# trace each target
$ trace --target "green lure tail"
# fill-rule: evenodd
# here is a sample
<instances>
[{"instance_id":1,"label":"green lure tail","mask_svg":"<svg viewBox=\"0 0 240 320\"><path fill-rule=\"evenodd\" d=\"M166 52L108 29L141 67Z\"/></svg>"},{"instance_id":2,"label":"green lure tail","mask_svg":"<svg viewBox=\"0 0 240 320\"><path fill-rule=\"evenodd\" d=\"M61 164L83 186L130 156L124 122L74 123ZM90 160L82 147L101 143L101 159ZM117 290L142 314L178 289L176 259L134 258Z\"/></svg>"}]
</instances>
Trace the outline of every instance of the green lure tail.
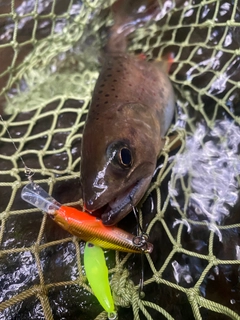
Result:
<instances>
[{"instance_id":1,"label":"green lure tail","mask_svg":"<svg viewBox=\"0 0 240 320\"><path fill-rule=\"evenodd\" d=\"M107 268L103 250L100 247L96 246L89 242L87 242L85 247L84 254L84 265L87 278L90 285L92 289L94 294L104 309L108 314L109 319L116 319L117 315L115 311L113 299L111 292L108 276L108 270Z\"/></svg>"}]
</instances>

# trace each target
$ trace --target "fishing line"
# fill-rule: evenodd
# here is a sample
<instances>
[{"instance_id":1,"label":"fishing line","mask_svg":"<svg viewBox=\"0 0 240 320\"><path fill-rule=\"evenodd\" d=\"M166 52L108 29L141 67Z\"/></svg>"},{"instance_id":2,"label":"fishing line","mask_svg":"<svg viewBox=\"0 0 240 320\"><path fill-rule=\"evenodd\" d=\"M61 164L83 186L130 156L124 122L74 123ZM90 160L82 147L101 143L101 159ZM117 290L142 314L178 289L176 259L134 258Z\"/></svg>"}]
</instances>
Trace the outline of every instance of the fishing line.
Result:
<instances>
[{"instance_id":1,"label":"fishing line","mask_svg":"<svg viewBox=\"0 0 240 320\"><path fill-rule=\"evenodd\" d=\"M132 205L130 206L132 206L132 210L134 214L137 224L137 232L138 236L141 234L143 234L143 230L140 224L139 219L138 217L136 208Z\"/></svg>"},{"instance_id":2,"label":"fishing line","mask_svg":"<svg viewBox=\"0 0 240 320\"><path fill-rule=\"evenodd\" d=\"M19 155L19 159L20 159L24 167L25 173L26 178L28 179L30 183L34 183L33 178L32 178L34 174L34 173L26 164L22 157L22 156ZM18 149L8 129L6 123L3 118L1 114L0 115L0 120L1 120L6 131L16 151L18 152Z\"/></svg>"},{"instance_id":3,"label":"fishing line","mask_svg":"<svg viewBox=\"0 0 240 320\"><path fill-rule=\"evenodd\" d=\"M137 245L141 246L142 247L146 246L148 235L145 233L144 233L139 221L139 217L138 217L136 208L131 204L132 208L137 224L137 235L133 240L134 244L138 243ZM141 276L139 282L139 297L141 298L143 292L144 280L144 255L142 251L141 254Z\"/></svg>"}]
</instances>

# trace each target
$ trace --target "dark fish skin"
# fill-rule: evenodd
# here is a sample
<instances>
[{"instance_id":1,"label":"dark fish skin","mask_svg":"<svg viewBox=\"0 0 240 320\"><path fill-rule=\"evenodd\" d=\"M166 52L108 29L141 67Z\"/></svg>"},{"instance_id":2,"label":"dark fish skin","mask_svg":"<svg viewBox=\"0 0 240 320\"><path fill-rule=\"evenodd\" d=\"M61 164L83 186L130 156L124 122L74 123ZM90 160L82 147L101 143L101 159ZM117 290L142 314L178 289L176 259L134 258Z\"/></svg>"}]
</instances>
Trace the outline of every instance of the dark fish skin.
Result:
<instances>
[{"instance_id":1,"label":"dark fish skin","mask_svg":"<svg viewBox=\"0 0 240 320\"><path fill-rule=\"evenodd\" d=\"M174 93L167 72L169 65L167 61L148 62L143 56L137 56L126 54L127 42L127 36L139 26L156 17L159 12L159 3L154 0L139 0L125 1L119 0L113 4L114 25L110 29L108 41L103 58L102 69L96 83L83 134L82 142L81 177L84 207L89 211L100 217L105 225L114 225L129 213L132 209L141 199L145 193L151 181L156 165L157 159L163 146L163 137L171 123L174 111Z\"/></svg>"},{"instance_id":2,"label":"dark fish skin","mask_svg":"<svg viewBox=\"0 0 240 320\"><path fill-rule=\"evenodd\" d=\"M103 223L107 225L113 225L126 216L141 199L149 186L156 166L156 162L163 145L163 137L171 123L174 111L174 93L166 71L166 62L150 62L135 56L119 53L113 53L106 56L98 79L95 87L91 104L83 133L82 148L81 176L84 204L86 209L91 212L102 208L100 212Z\"/></svg>"}]
</instances>

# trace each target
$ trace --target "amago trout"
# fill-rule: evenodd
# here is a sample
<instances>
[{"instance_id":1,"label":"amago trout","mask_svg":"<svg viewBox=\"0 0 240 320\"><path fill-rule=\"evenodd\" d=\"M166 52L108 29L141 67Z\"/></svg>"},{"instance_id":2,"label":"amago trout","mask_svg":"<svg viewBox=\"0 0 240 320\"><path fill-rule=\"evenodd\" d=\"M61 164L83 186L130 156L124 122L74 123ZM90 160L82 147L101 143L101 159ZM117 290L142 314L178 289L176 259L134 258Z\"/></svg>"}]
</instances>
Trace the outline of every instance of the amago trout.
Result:
<instances>
[{"instance_id":1,"label":"amago trout","mask_svg":"<svg viewBox=\"0 0 240 320\"><path fill-rule=\"evenodd\" d=\"M81 178L83 193L83 201L86 209L91 212L98 210L101 214L101 219L105 225L113 225L126 216L141 199L149 186L156 166L156 162L164 143L163 138L172 121L174 110L174 92L168 76L168 61L161 61L149 62L141 56L135 56L122 52L125 48L123 36L117 37L112 31L108 45L108 52L104 57L102 68L94 90L92 100L84 130L82 144ZM121 28L125 31L124 38L129 33L126 28ZM117 49L114 51L114 43L117 43ZM116 25L111 30L117 30Z\"/></svg>"}]
</instances>

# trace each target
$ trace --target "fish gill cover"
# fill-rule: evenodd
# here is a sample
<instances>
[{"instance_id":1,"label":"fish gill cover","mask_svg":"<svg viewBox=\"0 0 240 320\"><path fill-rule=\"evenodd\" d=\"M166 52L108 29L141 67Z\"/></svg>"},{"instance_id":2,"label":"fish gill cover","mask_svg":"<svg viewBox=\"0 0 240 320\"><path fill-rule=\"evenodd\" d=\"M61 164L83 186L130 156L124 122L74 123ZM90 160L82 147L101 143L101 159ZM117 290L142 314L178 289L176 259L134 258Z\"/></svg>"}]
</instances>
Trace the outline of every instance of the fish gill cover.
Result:
<instances>
[{"instance_id":1,"label":"fish gill cover","mask_svg":"<svg viewBox=\"0 0 240 320\"><path fill-rule=\"evenodd\" d=\"M172 142L168 141L159 160L150 188L139 206L140 220L154 245L154 252L145 259L144 297L140 299L138 293L138 284L141 273L139 256L113 252L106 253L108 267L110 271L112 289L119 319L238 319L240 314L239 268L240 264L239 217L239 125L240 1L191 1L159 1L160 12L155 19L135 31L129 42L128 52L143 53L150 59L155 59L169 53L174 53L174 62L170 71L170 77L176 91L176 105L175 120L169 132L177 132L182 143L180 148L170 151ZM20 200L21 189L27 183L20 157L35 171L34 180L61 203L79 206L81 197L79 177L80 153L82 131L92 93L100 68L99 58L100 50L106 42L108 28L112 23L110 12L110 2L98 0L92 1L14 1L0 3L0 93L1 113L5 112L5 125L0 121L0 217L1 221L0 242L0 319L106 319L107 315L92 294L83 270L83 243L57 226L45 215ZM136 234L136 222L130 214L120 223L120 227ZM7 133L7 127L17 147L16 151ZM144 10L144 2L139 10Z\"/></svg>"}]
</instances>

